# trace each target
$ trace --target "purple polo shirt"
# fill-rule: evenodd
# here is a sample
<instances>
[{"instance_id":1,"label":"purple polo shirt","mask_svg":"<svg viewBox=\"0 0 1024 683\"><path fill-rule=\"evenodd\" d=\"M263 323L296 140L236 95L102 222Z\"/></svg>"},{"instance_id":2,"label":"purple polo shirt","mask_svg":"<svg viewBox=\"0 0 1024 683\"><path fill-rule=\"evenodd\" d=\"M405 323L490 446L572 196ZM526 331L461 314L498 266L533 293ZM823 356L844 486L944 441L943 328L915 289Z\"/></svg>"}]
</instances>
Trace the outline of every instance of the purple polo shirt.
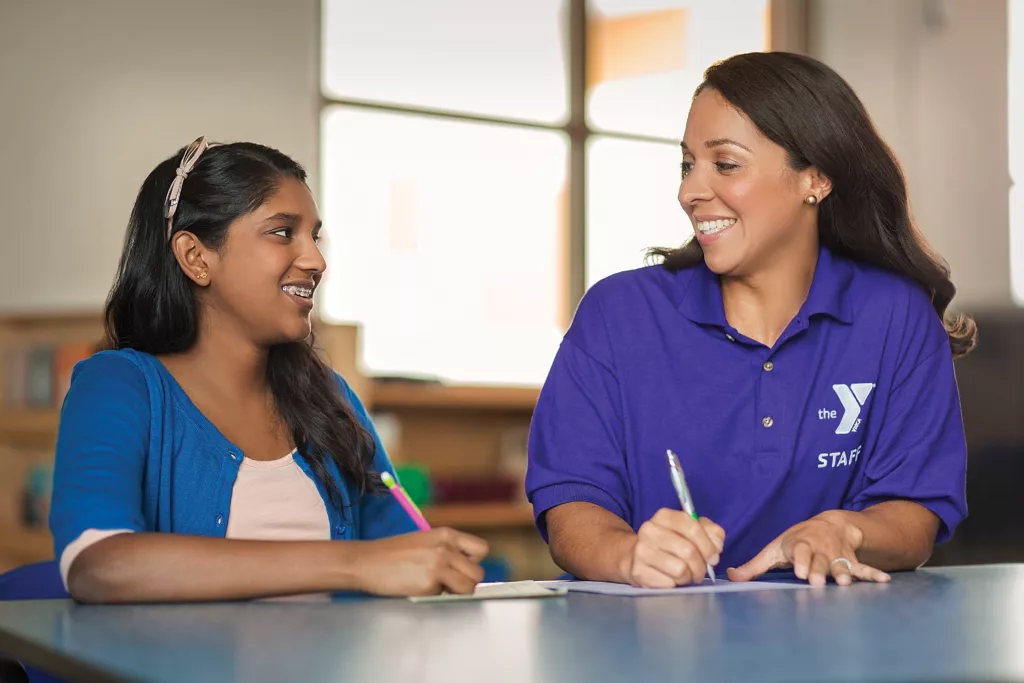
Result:
<instances>
[{"instance_id":1,"label":"purple polo shirt","mask_svg":"<svg viewBox=\"0 0 1024 683\"><path fill-rule=\"evenodd\" d=\"M573 500L594 503L622 518L636 530L661 507L680 508L669 477L666 448L679 455L697 512L718 522L728 534L720 568L741 566L788 527L829 509L861 510L889 499L918 501L941 518L940 543L966 515L966 445L950 347L942 324L923 289L905 277L843 258L822 247L807 300L772 349L743 336L726 321L718 279L704 264L673 273L658 265L616 274L594 285L583 298L542 389L531 425L527 490L542 534L547 538L544 512Z\"/></svg>"}]
</instances>

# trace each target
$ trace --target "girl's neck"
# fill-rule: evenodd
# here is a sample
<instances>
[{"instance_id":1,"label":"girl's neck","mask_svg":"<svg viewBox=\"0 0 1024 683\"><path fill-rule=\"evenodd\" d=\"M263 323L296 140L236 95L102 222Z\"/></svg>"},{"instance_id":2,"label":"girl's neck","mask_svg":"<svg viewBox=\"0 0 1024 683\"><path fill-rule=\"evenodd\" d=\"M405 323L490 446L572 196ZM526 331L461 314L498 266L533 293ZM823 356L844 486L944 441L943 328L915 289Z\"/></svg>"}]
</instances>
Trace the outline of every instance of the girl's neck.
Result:
<instances>
[{"instance_id":1,"label":"girl's neck","mask_svg":"<svg viewBox=\"0 0 1024 683\"><path fill-rule=\"evenodd\" d=\"M267 371L268 348L259 346L226 321L207 322L209 316L201 316L200 328L195 342L189 350L174 357L169 364L184 375L192 386L203 391L218 394L222 399L243 401L256 395L264 395L268 392Z\"/></svg>"}]
</instances>

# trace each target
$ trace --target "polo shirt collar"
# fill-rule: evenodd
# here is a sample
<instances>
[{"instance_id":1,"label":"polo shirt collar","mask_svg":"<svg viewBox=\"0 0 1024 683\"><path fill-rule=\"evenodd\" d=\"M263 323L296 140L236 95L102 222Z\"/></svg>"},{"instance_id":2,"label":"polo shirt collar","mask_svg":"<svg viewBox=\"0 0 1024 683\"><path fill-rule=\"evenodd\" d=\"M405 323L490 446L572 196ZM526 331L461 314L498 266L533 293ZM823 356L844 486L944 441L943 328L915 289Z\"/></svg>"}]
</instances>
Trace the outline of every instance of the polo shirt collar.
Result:
<instances>
[{"instance_id":1,"label":"polo shirt collar","mask_svg":"<svg viewBox=\"0 0 1024 683\"><path fill-rule=\"evenodd\" d=\"M848 295L854 272L852 265L847 259L833 253L821 244L810 291L801 309L802 315L808 318L815 315L825 315L847 324L852 323L852 314ZM678 309L683 315L697 324L728 328L718 277L702 261L693 267L694 273L681 297Z\"/></svg>"},{"instance_id":2,"label":"polo shirt collar","mask_svg":"<svg viewBox=\"0 0 1024 683\"><path fill-rule=\"evenodd\" d=\"M692 267L693 275L688 278L689 282L684 291L678 308L683 315L699 325L711 325L724 328L728 326L725 314L718 276L710 270L702 259L699 263Z\"/></svg>"},{"instance_id":3,"label":"polo shirt collar","mask_svg":"<svg viewBox=\"0 0 1024 683\"><path fill-rule=\"evenodd\" d=\"M803 315L808 318L815 315L825 315L847 324L853 323L849 294L850 287L854 274L853 264L847 259L834 253L823 245L819 249L818 261L808 296L802 308Z\"/></svg>"}]
</instances>

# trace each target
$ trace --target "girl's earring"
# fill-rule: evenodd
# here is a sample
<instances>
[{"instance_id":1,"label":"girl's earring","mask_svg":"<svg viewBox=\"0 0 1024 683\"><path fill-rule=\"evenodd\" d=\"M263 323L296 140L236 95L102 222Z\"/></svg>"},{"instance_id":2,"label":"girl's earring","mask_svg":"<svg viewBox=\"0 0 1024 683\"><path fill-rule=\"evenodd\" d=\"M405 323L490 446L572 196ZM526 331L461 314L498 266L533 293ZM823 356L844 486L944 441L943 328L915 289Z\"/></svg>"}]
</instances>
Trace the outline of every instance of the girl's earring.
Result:
<instances>
[{"instance_id":1,"label":"girl's earring","mask_svg":"<svg viewBox=\"0 0 1024 683\"><path fill-rule=\"evenodd\" d=\"M205 269L198 274L198 278L201 280L206 280L208 277L208 273Z\"/></svg>"},{"instance_id":2,"label":"girl's earring","mask_svg":"<svg viewBox=\"0 0 1024 683\"><path fill-rule=\"evenodd\" d=\"M819 202L817 196L813 195L809 195L805 198L805 202L810 205L815 205Z\"/></svg>"}]
</instances>

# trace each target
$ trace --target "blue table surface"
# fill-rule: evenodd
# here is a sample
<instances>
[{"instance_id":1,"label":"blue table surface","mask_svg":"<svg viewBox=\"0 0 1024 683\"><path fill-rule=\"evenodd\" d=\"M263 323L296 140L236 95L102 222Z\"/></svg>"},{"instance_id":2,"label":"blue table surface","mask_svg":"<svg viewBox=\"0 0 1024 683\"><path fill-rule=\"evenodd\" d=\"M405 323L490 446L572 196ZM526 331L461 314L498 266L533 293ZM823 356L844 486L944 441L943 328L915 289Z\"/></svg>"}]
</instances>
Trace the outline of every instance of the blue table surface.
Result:
<instances>
[{"instance_id":1,"label":"blue table surface","mask_svg":"<svg viewBox=\"0 0 1024 683\"><path fill-rule=\"evenodd\" d=\"M930 569L895 575L891 584L780 591L631 598L578 594L546 599L433 604L416 604L400 599L347 598L330 601L266 601L242 603L131 606L85 606L66 601L0 602L0 649L74 680L194 683L372 681L376 683L423 681L709 681L935 681L1024 680L1024 564Z\"/></svg>"}]
</instances>

